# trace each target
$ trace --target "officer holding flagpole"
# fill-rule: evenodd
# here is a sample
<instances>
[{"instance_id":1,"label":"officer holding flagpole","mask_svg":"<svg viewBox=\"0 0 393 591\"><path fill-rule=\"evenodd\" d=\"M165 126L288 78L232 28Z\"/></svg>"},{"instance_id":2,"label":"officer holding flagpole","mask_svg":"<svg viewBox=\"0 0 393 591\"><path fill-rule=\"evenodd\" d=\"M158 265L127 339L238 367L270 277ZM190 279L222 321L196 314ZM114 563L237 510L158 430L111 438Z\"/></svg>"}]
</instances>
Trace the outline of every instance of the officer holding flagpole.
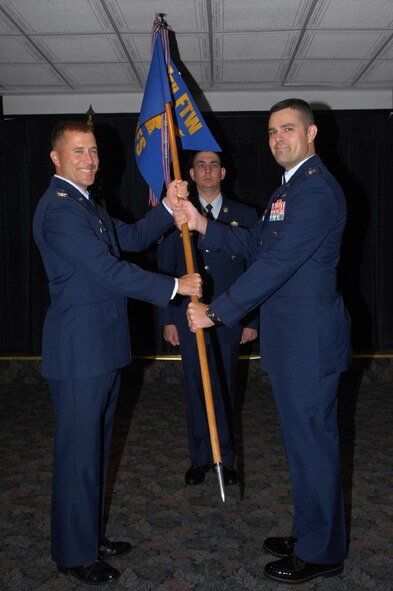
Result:
<instances>
[{"instance_id":1,"label":"officer holding flagpole","mask_svg":"<svg viewBox=\"0 0 393 591\"><path fill-rule=\"evenodd\" d=\"M164 307L176 294L201 295L201 280L198 274L175 278L146 271L123 260L122 251L143 251L174 223L171 210L178 198L187 198L187 182L175 181L169 185L164 202L149 212L146 217L131 226L113 218L92 200L87 188L93 185L99 162L95 135L85 122L67 121L57 125L53 131L51 157L56 173L37 206L33 223L34 239L40 251L48 278L51 302L45 318L43 333L42 370L48 381L56 417L53 477L51 535L52 556L60 572L87 584L105 584L120 577L120 572L105 561L123 555L132 549L128 542L108 540L103 527L106 481L114 418L120 384L120 368L129 364L131 357L127 312L127 296Z\"/></svg>"},{"instance_id":2,"label":"officer holding flagpole","mask_svg":"<svg viewBox=\"0 0 393 591\"><path fill-rule=\"evenodd\" d=\"M340 472L339 436L337 422L337 389L341 373L347 369L350 359L350 320L343 301L337 290L336 275L342 239L347 217L345 197L340 186L315 152L316 126L311 108L304 100L294 98L281 101L271 108L268 126L269 145L275 159L285 170L284 184L274 192L262 217L251 230L226 226L205 220L190 203L179 204L177 224L183 224L188 219L189 228L201 234L200 247L221 252L247 253L254 261L245 273L223 294L209 304L189 303L188 319L191 330L221 325L232 326L250 310L260 306L261 366L269 375L278 411L284 445L291 473L294 509L292 528L287 537L270 537L265 540L264 549L280 559L266 565L264 573L268 578L284 583L302 583L319 576L329 576L341 573L347 550L344 509Z\"/></svg>"}]
</instances>

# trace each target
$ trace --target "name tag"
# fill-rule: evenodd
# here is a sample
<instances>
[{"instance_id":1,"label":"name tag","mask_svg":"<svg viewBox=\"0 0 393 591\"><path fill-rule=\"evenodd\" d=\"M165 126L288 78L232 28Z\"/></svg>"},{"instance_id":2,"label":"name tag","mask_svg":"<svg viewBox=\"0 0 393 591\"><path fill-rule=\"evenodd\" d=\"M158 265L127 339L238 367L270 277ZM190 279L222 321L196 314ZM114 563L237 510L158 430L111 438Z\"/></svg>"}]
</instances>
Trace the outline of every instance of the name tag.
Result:
<instances>
[{"instance_id":1,"label":"name tag","mask_svg":"<svg viewBox=\"0 0 393 591\"><path fill-rule=\"evenodd\" d=\"M285 212L286 202L284 201L281 198L272 204L269 220L270 221L283 221L285 216Z\"/></svg>"}]
</instances>

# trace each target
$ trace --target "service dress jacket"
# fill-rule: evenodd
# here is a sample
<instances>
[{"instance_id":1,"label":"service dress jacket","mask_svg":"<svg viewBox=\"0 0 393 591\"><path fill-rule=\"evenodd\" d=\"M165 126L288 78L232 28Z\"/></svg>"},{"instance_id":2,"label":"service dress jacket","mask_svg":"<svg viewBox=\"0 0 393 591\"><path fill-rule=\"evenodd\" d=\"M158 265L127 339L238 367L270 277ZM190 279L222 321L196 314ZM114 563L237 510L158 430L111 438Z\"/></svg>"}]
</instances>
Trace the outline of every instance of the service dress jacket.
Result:
<instances>
[{"instance_id":1,"label":"service dress jacket","mask_svg":"<svg viewBox=\"0 0 393 591\"><path fill-rule=\"evenodd\" d=\"M73 185L54 175L49 187L39 201L33 220L33 232L35 241L40 251L48 278L51 303L46 315L43 331L43 373L47 378L64 379L91 377L111 372L128 364L131 360L130 341L127 314L127 297L138 299L160 306L165 306L169 301L174 289L174 278L144 270L122 259L122 251L143 251L173 224L173 218L162 203L154 208L142 219L130 225L110 217L107 212L85 197Z\"/></svg>"},{"instance_id":2,"label":"service dress jacket","mask_svg":"<svg viewBox=\"0 0 393 591\"><path fill-rule=\"evenodd\" d=\"M337 181L324 165L318 155L313 155L297 170L288 182L274 192L261 219L250 229L224 226L212 221L208 222L206 234L199 241L199 248L228 252L249 257L254 261L246 272L223 294L213 301L210 308L228 326L232 326L251 310L260 307L260 345L262 369L271 374L292 376L301 372L309 376L322 376L346 371L350 360L350 320L341 296L337 291L336 274L343 234L347 216L345 196Z\"/></svg>"},{"instance_id":3,"label":"service dress jacket","mask_svg":"<svg viewBox=\"0 0 393 591\"><path fill-rule=\"evenodd\" d=\"M195 270L200 273L203 281L203 294L202 301L208 303L213 299L227 290L245 270L251 261L241 254L218 252L205 248L198 250L198 234L191 232L191 242L193 253ZM177 276L181 276L187 273L181 232L176 228L170 230L159 244L157 250L158 269L162 272ZM217 220L218 224L247 228L253 226L257 219L257 214L255 209L247 205L228 198L223 195L221 208ZM181 340L194 340L195 336L189 330L186 317L186 310L190 298L178 296L165 307L158 310L160 326L175 324L179 330ZM244 325L254 328L258 327L258 316L254 314L252 318L248 318L246 323L238 321L236 328L220 327L217 331L218 337L239 344L242 330ZM193 199L193 203L201 210L199 200Z\"/></svg>"}]
</instances>

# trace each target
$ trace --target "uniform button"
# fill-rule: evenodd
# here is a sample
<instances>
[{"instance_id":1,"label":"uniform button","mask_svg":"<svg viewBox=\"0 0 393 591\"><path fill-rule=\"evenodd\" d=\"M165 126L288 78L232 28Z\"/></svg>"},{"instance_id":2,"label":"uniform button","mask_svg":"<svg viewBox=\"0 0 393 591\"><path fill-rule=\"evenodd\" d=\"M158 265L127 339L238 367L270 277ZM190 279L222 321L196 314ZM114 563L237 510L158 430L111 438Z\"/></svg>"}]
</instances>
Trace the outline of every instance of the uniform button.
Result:
<instances>
[{"instance_id":1,"label":"uniform button","mask_svg":"<svg viewBox=\"0 0 393 591\"><path fill-rule=\"evenodd\" d=\"M208 249L205 250L206 253L210 253L210 250Z\"/></svg>"},{"instance_id":2,"label":"uniform button","mask_svg":"<svg viewBox=\"0 0 393 591\"><path fill-rule=\"evenodd\" d=\"M237 255L232 255L231 258L232 261L235 261L237 257L235 256Z\"/></svg>"},{"instance_id":3,"label":"uniform button","mask_svg":"<svg viewBox=\"0 0 393 591\"><path fill-rule=\"evenodd\" d=\"M263 241L261 239L260 244L261 245L263 245Z\"/></svg>"},{"instance_id":4,"label":"uniform button","mask_svg":"<svg viewBox=\"0 0 393 591\"><path fill-rule=\"evenodd\" d=\"M207 272L209 270L209 266L207 265L205 265L204 268Z\"/></svg>"}]
</instances>

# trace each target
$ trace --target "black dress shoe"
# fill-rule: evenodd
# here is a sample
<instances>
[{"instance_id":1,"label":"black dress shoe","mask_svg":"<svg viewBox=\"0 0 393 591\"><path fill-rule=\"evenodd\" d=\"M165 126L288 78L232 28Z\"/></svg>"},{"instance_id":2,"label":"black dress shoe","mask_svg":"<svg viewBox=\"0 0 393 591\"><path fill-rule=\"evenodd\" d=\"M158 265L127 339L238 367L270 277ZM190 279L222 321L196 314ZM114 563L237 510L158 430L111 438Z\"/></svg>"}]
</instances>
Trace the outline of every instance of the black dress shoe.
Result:
<instances>
[{"instance_id":1,"label":"black dress shoe","mask_svg":"<svg viewBox=\"0 0 393 591\"><path fill-rule=\"evenodd\" d=\"M225 486L236 485L238 482L238 478L236 470L231 466L227 465L223 465L223 470L224 484Z\"/></svg>"},{"instance_id":2,"label":"black dress shoe","mask_svg":"<svg viewBox=\"0 0 393 591\"><path fill-rule=\"evenodd\" d=\"M210 465L192 465L187 471L185 475L185 483L188 485L197 485L201 483L205 480L205 475L210 469Z\"/></svg>"},{"instance_id":3,"label":"black dress shoe","mask_svg":"<svg viewBox=\"0 0 393 591\"><path fill-rule=\"evenodd\" d=\"M132 548L131 544L127 542L112 542L106 538L105 538L101 544L99 552L100 558L107 559L118 557L122 556L130 552Z\"/></svg>"},{"instance_id":4,"label":"black dress shoe","mask_svg":"<svg viewBox=\"0 0 393 591\"><path fill-rule=\"evenodd\" d=\"M293 554L294 548L297 540L291 536L289 537L271 537L266 539L263 545L263 547L266 551L275 556L284 558Z\"/></svg>"},{"instance_id":5,"label":"black dress shoe","mask_svg":"<svg viewBox=\"0 0 393 591\"><path fill-rule=\"evenodd\" d=\"M320 576L333 576L343 571L343 563L325 564L317 564L305 562L293 554L292 555L277 561L269 563L265 566L264 573L267 578L289 584L299 584Z\"/></svg>"},{"instance_id":6,"label":"black dress shoe","mask_svg":"<svg viewBox=\"0 0 393 591\"><path fill-rule=\"evenodd\" d=\"M237 473L234 467L229 465L222 465L223 473L224 485L227 486L234 485L238 483L238 478ZM216 466L214 463L213 466L214 471L216 471Z\"/></svg>"},{"instance_id":7,"label":"black dress shoe","mask_svg":"<svg viewBox=\"0 0 393 591\"><path fill-rule=\"evenodd\" d=\"M95 585L106 584L117 579L121 576L120 572L101 560L96 560L85 565L70 567L65 567L58 565L57 566L58 571L66 575L71 575L83 583Z\"/></svg>"}]
</instances>

